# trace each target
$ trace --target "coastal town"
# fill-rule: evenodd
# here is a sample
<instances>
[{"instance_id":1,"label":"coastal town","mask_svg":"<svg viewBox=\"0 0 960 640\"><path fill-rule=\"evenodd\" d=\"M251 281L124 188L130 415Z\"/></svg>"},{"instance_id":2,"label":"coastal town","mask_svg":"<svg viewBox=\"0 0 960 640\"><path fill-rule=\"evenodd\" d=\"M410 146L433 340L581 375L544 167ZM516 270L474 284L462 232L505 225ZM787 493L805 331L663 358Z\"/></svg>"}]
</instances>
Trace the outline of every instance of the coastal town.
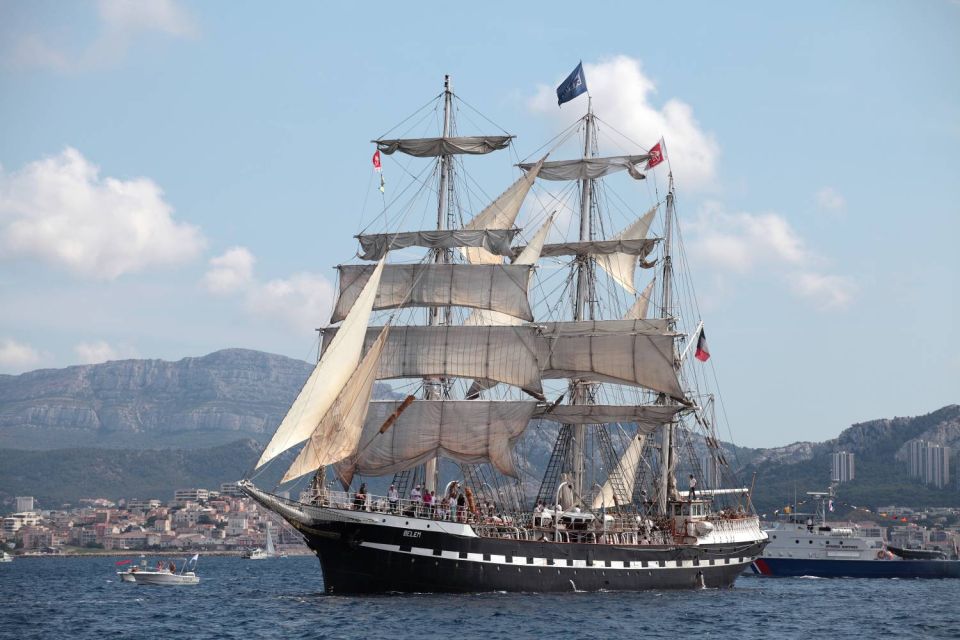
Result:
<instances>
[{"instance_id":1,"label":"coastal town","mask_svg":"<svg viewBox=\"0 0 960 640\"><path fill-rule=\"evenodd\" d=\"M278 553L309 553L299 535L288 525L257 506L232 483L224 483L216 490L197 488L177 490L172 500L150 499L121 499L116 502L102 498L81 499L78 504L50 510L30 496L19 496L1 508L7 515L3 516L0 543L7 552L17 555L54 555L112 553L129 551L166 553L184 551L240 555L252 549L265 547L269 530Z\"/></svg>"},{"instance_id":2,"label":"coastal town","mask_svg":"<svg viewBox=\"0 0 960 640\"><path fill-rule=\"evenodd\" d=\"M197 488L177 490L171 500L151 499L121 499L115 502L104 498L81 499L78 504L49 510L29 496L18 496L0 508L4 513L0 541L6 551L16 555L54 555L114 553L129 551L166 553L183 551L240 555L252 549L265 547L268 529L278 552L292 554L309 553L299 534L287 524L246 497L235 483L224 483L216 490ZM847 514L865 537L880 538L895 547L938 550L953 555L960 544L960 508L912 508L889 504L871 513L861 510Z\"/></svg>"}]
</instances>

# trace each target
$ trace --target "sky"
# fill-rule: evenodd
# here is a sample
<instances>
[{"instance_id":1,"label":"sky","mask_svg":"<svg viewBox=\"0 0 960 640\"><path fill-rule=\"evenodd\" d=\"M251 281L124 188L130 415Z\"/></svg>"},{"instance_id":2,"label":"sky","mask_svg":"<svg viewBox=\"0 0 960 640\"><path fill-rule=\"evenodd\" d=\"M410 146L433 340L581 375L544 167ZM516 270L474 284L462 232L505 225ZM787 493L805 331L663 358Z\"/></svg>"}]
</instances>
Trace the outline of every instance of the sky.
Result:
<instances>
[{"instance_id":1,"label":"sky","mask_svg":"<svg viewBox=\"0 0 960 640\"><path fill-rule=\"evenodd\" d=\"M257 349L311 361L332 303L336 264L351 260L355 235L371 218L371 140L440 93L444 74L451 74L457 94L491 121L515 135L518 157L527 157L579 114L572 105L557 109L552 90L582 59L597 114L612 126L647 146L664 136L678 188L678 210L731 431L738 445L767 446L832 438L850 424L877 418L917 415L960 401L960 352L956 347L960 290L960 75L960 1L899 2L713 3L550 4L549 12L534 3L423 3L413 12L405 3L207 2L164 0L73 2L0 0L0 374L127 358L181 359L231 347ZM498 169L480 168L486 193L496 194L517 176L505 163Z\"/></svg>"}]
</instances>

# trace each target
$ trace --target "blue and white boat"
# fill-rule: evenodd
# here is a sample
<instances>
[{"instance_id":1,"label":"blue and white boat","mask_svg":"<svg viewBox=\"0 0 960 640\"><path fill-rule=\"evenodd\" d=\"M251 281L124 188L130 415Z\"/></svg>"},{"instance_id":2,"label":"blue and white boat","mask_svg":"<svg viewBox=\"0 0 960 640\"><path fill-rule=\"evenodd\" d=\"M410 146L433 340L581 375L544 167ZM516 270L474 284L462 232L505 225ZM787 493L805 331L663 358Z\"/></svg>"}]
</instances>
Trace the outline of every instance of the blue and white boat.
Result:
<instances>
[{"instance_id":1,"label":"blue and white boat","mask_svg":"<svg viewBox=\"0 0 960 640\"><path fill-rule=\"evenodd\" d=\"M805 576L831 578L960 578L960 560L930 557L925 558L901 557L912 555L893 547L888 547L882 537L869 535L857 526L832 526L826 522L826 509L832 494L824 492L809 492L817 505L817 513L787 513L775 528L766 530L770 542L762 556L751 563L751 571L759 575L773 577L798 577Z\"/></svg>"}]
</instances>

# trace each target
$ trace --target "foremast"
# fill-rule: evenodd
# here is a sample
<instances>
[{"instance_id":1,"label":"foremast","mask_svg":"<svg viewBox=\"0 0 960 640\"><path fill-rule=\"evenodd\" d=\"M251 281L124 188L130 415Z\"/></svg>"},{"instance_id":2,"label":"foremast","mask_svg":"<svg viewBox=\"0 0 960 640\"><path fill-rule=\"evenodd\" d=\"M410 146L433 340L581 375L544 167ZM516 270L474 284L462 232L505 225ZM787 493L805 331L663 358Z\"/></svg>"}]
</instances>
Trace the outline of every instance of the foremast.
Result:
<instances>
[{"instance_id":1,"label":"foremast","mask_svg":"<svg viewBox=\"0 0 960 640\"><path fill-rule=\"evenodd\" d=\"M438 159L439 174L437 216L436 229L440 231L453 227L449 212L450 190L452 184L451 175L452 154L442 152ZM442 137L445 139L450 137L452 113L452 94L449 75L444 76L444 103ZM423 399L428 400L436 400L446 397L448 393L446 382L443 378L429 378L424 380ZM438 481L438 459L433 457L424 464L424 482L426 491L436 491ZM447 307L431 307L428 311L428 320L430 327L451 323L451 307ZM444 264L451 262L451 249L445 248L433 249L433 263Z\"/></svg>"}]
</instances>

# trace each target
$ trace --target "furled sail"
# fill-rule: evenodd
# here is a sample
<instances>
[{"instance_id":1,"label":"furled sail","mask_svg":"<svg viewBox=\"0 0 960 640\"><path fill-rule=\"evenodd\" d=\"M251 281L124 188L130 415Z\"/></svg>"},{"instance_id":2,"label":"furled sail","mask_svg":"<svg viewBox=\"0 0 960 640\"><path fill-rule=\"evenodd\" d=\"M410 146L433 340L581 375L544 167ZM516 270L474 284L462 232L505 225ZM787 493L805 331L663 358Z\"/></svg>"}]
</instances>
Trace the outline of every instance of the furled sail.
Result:
<instances>
[{"instance_id":1,"label":"furled sail","mask_svg":"<svg viewBox=\"0 0 960 640\"><path fill-rule=\"evenodd\" d=\"M415 246L433 249L449 249L461 247L478 247L493 254L512 255L510 244L519 230L515 228L505 229L473 229L431 230L395 233L357 235L363 253L358 252L358 257L365 260L379 260L389 251Z\"/></svg>"},{"instance_id":2,"label":"furled sail","mask_svg":"<svg viewBox=\"0 0 960 640\"><path fill-rule=\"evenodd\" d=\"M389 139L372 141L377 145L378 150L389 155L397 151L416 157L436 157L441 155L460 154L481 155L506 148L514 136L477 136L443 137L411 139Z\"/></svg>"},{"instance_id":3,"label":"furled sail","mask_svg":"<svg viewBox=\"0 0 960 640\"><path fill-rule=\"evenodd\" d=\"M537 404L533 401L490 401L418 400L409 405L382 435L379 429L399 405L400 401L376 401L371 403L357 452L337 468L342 480L348 481L357 472L373 476L386 475L410 468L434 457L441 456L469 464L490 462L498 471L510 476L518 477L512 454L514 444L524 431Z\"/></svg>"},{"instance_id":4,"label":"furled sail","mask_svg":"<svg viewBox=\"0 0 960 640\"><path fill-rule=\"evenodd\" d=\"M614 488L614 482L609 477L605 482L600 492L594 499L592 506L594 510L606 507L614 507L620 505L626 505L631 503L638 469L648 432L639 431L632 439L618 463L618 467L613 471L620 476L621 481L618 487L622 492Z\"/></svg>"},{"instance_id":5,"label":"furled sail","mask_svg":"<svg viewBox=\"0 0 960 640\"><path fill-rule=\"evenodd\" d=\"M553 243L544 245L541 253L541 257L552 257L570 255L589 255L602 256L614 254L625 254L635 260L645 258L653 249L658 241L657 239L615 239L611 240L596 240L592 241ZM653 267L652 263L643 265L644 267Z\"/></svg>"},{"instance_id":6,"label":"furled sail","mask_svg":"<svg viewBox=\"0 0 960 640\"><path fill-rule=\"evenodd\" d=\"M537 176L546 156L536 163L495 200L469 222L463 228L469 230L492 229L506 229L514 226L515 221L524 200ZM503 260L501 256L492 253L480 247L470 247L464 249L464 256L469 263L476 264L502 264Z\"/></svg>"},{"instance_id":7,"label":"furled sail","mask_svg":"<svg viewBox=\"0 0 960 640\"><path fill-rule=\"evenodd\" d=\"M287 449L306 440L313 432L355 370L360 360L370 315L384 266L381 260L335 336L327 343L323 355L266 447L257 463L257 469Z\"/></svg>"},{"instance_id":8,"label":"furled sail","mask_svg":"<svg viewBox=\"0 0 960 640\"><path fill-rule=\"evenodd\" d=\"M678 400L685 398L674 367L674 333L668 328L666 320L652 319L648 320L614 320L546 323L542 325L539 359L543 378L566 378L640 386L666 394Z\"/></svg>"},{"instance_id":9,"label":"furled sail","mask_svg":"<svg viewBox=\"0 0 960 640\"><path fill-rule=\"evenodd\" d=\"M440 376L488 379L516 386L538 399L543 399L537 353L541 350L534 326L440 326L405 326L392 328L383 353L378 378L419 378ZM367 333L365 347L369 349L379 332L379 328L371 327ZM324 331L323 344L336 337L337 328Z\"/></svg>"},{"instance_id":10,"label":"furled sail","mask_svg":"<svg viewBox=\"0 0 960 640\"><path fill-rule=\"evenodd\" d=\"M533 416L566 424L598 424L621 423L637 423L639 428L646 433L651 433L662 424L673 419L676 414L685 408L679 405L597 405L582 404L578 405L560 405L539 410Z\"/></svg>"},{"instance_id":11,"label":"furled sail","mask_svg":"<svg viewBox=\"0 0 960 640\"><path fill-rule=\"evenodd\" d=\"M654 277L637 299L625 315L623 319L643 319L647 317L649 305L656 279Z\"/></svg>"},{"instance_id":12,"label":"furled sail","mask_svg":"<svg viewBox=\"0 0 960 640\"><path fill-rule=\"evenodd\" d=\"M356 451L364 425L380 360L390 327L385 326L329 409L324 415L301 451L280 482L287 482L317 470L321 467L342 460Z\"/></svg>"},{"instance_id":13,"label":"furled sail","mask_svg":"<svg viewBox=\"0 0 960 640\"><path fill-rule=\"evenodd\" d=\"M619 252L608 255L596 255L596 263L605 271L619 284L630 293L635 294L634 276L637 263L636 255L624 252ZM657 209L655 204L650 210L618 235L615 239L621 241L642 240L646 238L649 228Z\"/></svg>"},{"instance_id":14,"label":"furled sail","mask_svg":"<svg viewBox=\"0 0 960 640\"><path fill-rule=\"evenodd\" d=\"M388 264L384 268L373 309L385 309L413 306L460 306L497 311L529 321L533 319L527 295L527 290L533 265L483 265L431 263L407 265ZM374 265L340 265L339 294L330 322L338 322L344 318L374 270Z\"/></svg>"},{"instance_id":15,"label":"furled sail","mask_svg":"<svg viewBox=\"0 0 960 640\"><path fill-rule=\"evenodd\" d=\"M546 180L557 181L571 181L587 179L597 179L619 171L627 170L635 179L644 179L643 175L635 166L650 159L648 154L606 157L593 157L570 160L545 162L539 172L539 177ZM520 163L519 167L528 172L536 163Z\"/></svg>"}]
</instances>

